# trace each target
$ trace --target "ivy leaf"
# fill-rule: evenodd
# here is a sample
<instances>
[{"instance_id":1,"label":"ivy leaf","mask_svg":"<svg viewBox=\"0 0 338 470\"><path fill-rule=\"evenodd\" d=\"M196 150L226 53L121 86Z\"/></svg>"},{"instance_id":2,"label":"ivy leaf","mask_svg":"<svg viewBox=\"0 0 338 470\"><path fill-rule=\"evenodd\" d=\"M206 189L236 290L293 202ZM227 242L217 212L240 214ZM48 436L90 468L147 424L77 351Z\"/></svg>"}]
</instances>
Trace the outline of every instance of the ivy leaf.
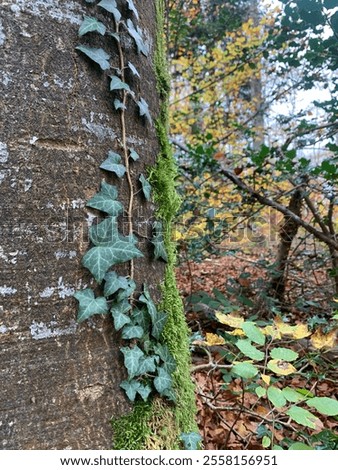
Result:
<instances>
[{"instance_id":1,"label":"ivy leaf","mask_svg":"<svg viewBox=\"0 0 338 470\"><path fill-rule=\"evenodd\" d=\"M167 262L168 260L167 254L165 249L163 233L163 228L162 223L157 221L153 225L155 233L153 238L151 242L154 246L155 248L154 253L155 259L159 259L160 258Z\"/></svg>"},{"instance_id":2,"label":"ivy leaf","mask_svg":"<svg viewBox=\"0 0 338 470\"><path fill-rule=\"evenodd\" d=\"M124 364L127 369L129 377L129 378L133 378L136 375L139 368L139 364L140 360L144 355L143 351L137 346L132 347L134 348L124 347L120 348L121 351L124 355Z\"/></svg>"},{"instance_id":3,"label":"ivy leaf","mask_svg":"<svg viewBox=\"0 0 338 470\"><path fill-rule=\"evenodd\" d=\"M117 196L117 191L116 187L107 183L102 180L100 192L96 194L88 201L86 205L95 209L105 212L110 215L115 216L119 215L123 211L123 207L121 203L116 200Z\"/></svg>"},{"instance_id":4,"label":"ivy leaf","mask_svg":"<svg viewBox=\"0 0 338 470\"><path fill-rule=\"evenodd\" d=\"M176 362L174 358L170 352L168 347L167 345L157 344L154 348L154 352L158 355L163 362L162 367L170 374L175 371L176 367Z\"/></svg>"},{"instance_id":5,"label":"ivy leaf","mask_svg":"<svg viewBox=\"0 0 338 470\"><path fill-rule=\"evenodd\" d=\"M149 316L147 312L144 308L141 309L137 307L135 307L132 312L132 316L133 320L134 323L140 326L146 331L148 331L150 326L150 321Z\"/></svg>"},{"instance_id":6,"label":"ivy leaf","mask_svg":"<svg viewBox=\"0 0 338 470\"><path fill-rule=\"evenodd\" d=\"M198 450L199 446L199 444L202 440L202 439L201 435L195 432L191 432L189 433L182 433L180 434L180 438L182 441L186 450Z\"/></svg>"},{"instance_id":7,"label":"ivy leaf","mask_svg":"<svg viewBox=\"0 0 338 470\"><path fill-rule=\"evenodd\" d=\"M119 178L122 178L126 172L126 169L124 165L120 163L121 161L121 156L113 151L109 151L108 153L108 157L100 166L100 168L105 170L111 172L115 173Z\"/></svg>"},{"instance_id":8,"label":"ivy leaf","mask_svg":"<svg viewBox=\"0 0 338 470\"><path fill-rule=\"evenodd\" d=\"M260 351L254 346L253 346L249 340L241 340L241 339L236 342L236 345L238 348L243 354L251 359L261 361L264 359L265 355L264 353Z\"/></svg>"},{"instance_id":9,"label":"ivy leaf","mask_svg":"<svg viewBox=\"0 0 338 470\"><path fill-rule=\"evenodd\" d=\"M155 305L151 298L149 291L146 285L144 285L143 289L143 293L139 298L139 302L144 303L146 304L148 312L152 321L152 323L154 323L157 316L157 310Z\"/></svg>"},{"instance_id":10,"label":"ivy leaf","mask_svg":"<svg viewBox=\"0 0 338 470\"><path fill-rule=\"evenodd\" d=\"M152 123L152 119L150 114L149 107L146 101L142 98L141 97L139 101L137 101L137 105L139 106L139 112L140 116L145 116L148 120L151 125Z\"/></svg>"},{"instance_id":11,"label":"ivy leaf","mask_svg":"<svg viewBox=\"0 0 338 470\"><path fill-rule=\"evenodd\" d=\"M130 401L134 402L135 398L136 398L136 394L139 389L139 382L135 380L129 380L131 381L126 380L122 382L121 381L120 387L125 390L126 394L128 397Z\"/></svg>"},{"instance_id":12,"label":"ivy leaf","mask_svg":"<svg viewBox=\"0 0 338 470\"><path fill-rule=\"evenodd\" d=\"M290 349L286 348L274 348L270 351L270 355L272 359L279 359L283 361L287 361L290 362L296 360L298 357L298 353Z\"/></svg>"},{"instance_id":13,"label":"ivy leaf","mask_svg":"<svg viewBox=\"0 0 338 470\"><path fill-rule=\"evenodd\" d=\"M249 339L254 342L260 345L264 345L265 343L265 337L258 327L252 322L244 322L241 326L241 327Z\"/></svg>"},{"instance_id":14,"label":"ivy leaf","mask_svg":"<svg viewBox=\"0 0 338 470\"><path fill-rule=\"evenodd\" d=\"M135 258L143 257L143 255L135 245L135 238L131 236L129 237L123 237L118 233L116 219L115 217L109 217L95 227L96 233L96 238L93 237L93 231L90 231L90 237L98 246L93 247L86 253L82 259L82 263L93 275L97 282L101 283L105 275L110 267L116 264L125 262Z\"/></svg>"},{"instance_id":15,"label":"ivy leaf","mask_svg":"<svg viewBox=\"0 0 338 470\"><path fill-rule=\"evenodd\" d=\"M150 201L151 199L151 186L149 182L144 176L142 173L139 178L140 183L141 181L142 189L143 193L147 201Z\"/></svg>"},{"instance_id":16,"label":"ivy leaf","mask_svg":"<svg viewBox=\"0 0 338 470\"><path fill-rule=\"evenodd\" d=\"M269 386L267 390L267 394L268 398L273 405L277 408L280 408L286 405L286 399L282 391L276 387L272 386Z\"/></svg>"},{"instance_id":17,"label":"ivy leaf","mask_svg":"<svg viewBox=\"0 0 338 470\"><path fill-rule=\"evenodd\" d=\"M123 301L121 300L127 299L133 294L136 288L136 283L131 279L129 279L128 282L127 288L118 292L117 299L119 301Z\"/></svg>"},{"instance_id":18,"label":"ivy leaf","mask_svg":"<svg viewBox=\"0 0 338 470\"><path fill-rule=\"evenodd\" d=\"M167 320L168 316L166 312L158 312L156 315L155 319L153 320L152 331L152 335L155 339L159 339Z\"/></svg>"},{"instance_id":19,"label":"ivy leaf","mask_svg":"<svg viewBox=\"0 0 338 470\"><path fill-rule=\"evenodd\" d=\"M231 370L232 372L241 377L246 379L255 377L258 373L258 369L249 362L242 362L234 365L234 366Z\"/></svg>"},{"instance_id":20,"label":"ivy leaf","mask_svg":"<svg viewBox=\"0 0 338 470\"><path fill-rule=\"evenodd\" d=\"M128 280L127 278L122 276L118 276L116 272L110 272L106 274L104 278L105 282L104 289L104 297L108 297L112 295L120 289L127 289L129 284L128 285Z\"/></svg>"},{"instance_id":21,"label":"ivy leaf","mask_svg":"<svg viewBox=\"0 0 338 470\"><path fill-rule=\"evenodd\" d=\"M134 14L137 19L139 19L138 11L137 10L133 1L134 0L127 0L129 10L131 10Z\"/></svg>"},{"instance_id":22,"label":"ivy leaf","mask_svg":"<svg viewBox=\"0 0 338 470\"><path fill-rule=\"evenodd\" d=\"M136 77L140 78L140 75L138 71L134 65L129 61L128 64L128 68L130 69L134 76L138 76Z\"/></svg>"},{"instance_id":23,"label":"ivy leaf","mask_svg":"<svg viewBox=\"0 0 338 470\"><path fill-rule=\"evenodd\" d=\"M338 401L334 399L326 397L316 397L310 399L306 401L306 404L311 407L313 407L320 413L327 416L337 416L338 414Z\"/></svg>"},{"instance_id":24,"label":"ivy leaf","mask_svg":"<svg viewBox=\"0 0 338 470\"><path fill-rule=\"evenodd\" d=\"M154 381L154 385L157 391L161 394L167 389L170 389L172 385L172 379L168 372L162 367L158 367L157 370L158 375L155 377Z\"/></svg>"},{"instance_id":25,"label":"ivy leaf","mask_svg":"<svg viewBox=\"0 0 338 470\"><path fill-rule=\"evenodd\" d=\"M79 308L77 320L78 322L82 322L95 314L108 314L108 306L105 297L99 297L95 298L94 292L89 288L80 291L75 293L74 296L79 302Z\"/></svg>"},{"instance_id":26,"label":"ivy leaf","mask_svg":"<svg viewBox=\"0 0 338 470\"><path fill-rule=\"evenodd\" d=\"M285 413L289 416L297 423L308 427L312 429L316 428L315 422L317 421L317 417L311 413L309 411L297 406L293 406Z\"/></svg>"},{"instance_id":27,"label":"ivy leaf","mask_svg":"<svg viewBox=\"0 0 338 470\"><path fill-rule=\"evenodd\" d=\"M134 40L135 41L138 53L142 53L146 58L149 54L149 47L147 43L146 45L142 37L141 32L134 24L130 19L128 19L126 24L128 33Z\"/></svg>"},{"instance_id":28,"label":"ivy leaf","mask_svg":"<svg viewBox=\"0 0 338 470\"><path fill-rule=\"evenodd\" d=\"M115 0L101 0L98 4L98 5L107 11L113 14L116 23L119 23L121 19L121 14L118 9L117 6L117 4Z\"/></svg>"},{"instance_id":29,"label":"ivy leaf","mask_svg":"<svg viewBox=\"0 0 338 470\"><path fill-rule=\"evenodd\" d=\"M131 90L128 84L122 81L119 77L115 76L110 76L111 80L110 87L110 91L119 90L125 90L131 93Z\"/></svg>"},{"instance_id":30,"label":"ivy leaf","mask_svg":"<svg viewBox=\"0 0 338 470\"><path fill-rule=\"evenodd\" d=\"M149 385L139 384L139 386L137 390L138 393L144 401L148 401L147 400L152 390L150 386Z\"/></svg>"},{"instance_id":31,"label":"ivy leaf","mask_svg":"<svg viewBox=\"0 0 338 470\"><path fill-rule=\"evenodd\" d=\"M130 159L131 157L133 161L137 161L139 159L139 155L138 154L134 149L130 149Z\"/></svg>"},{"instance_id":32,"label":"ivy leaf","mask_svg":"<svg viewBox=\"0 0 338 470\"><path fill-rule=\"evenodd\" d=\"M130 309L131 311L131 306L128 301L125 300L125 301L113 304L110 310L111 313L114 320L114 324L115 330L119 331L122 328L127 324L131 323L131 318L127 315L126 314Z\"/></svg>"},{"instance_id":33,"label":"ivy leaf","mask_svg":"<svg viewBox=\"0 0 338 470\"><path fill-rule=\"evenodd\" d=\"M128 325L124 327L122 333L122 338L125 339L136 339L134 338L141 339L144 333L142 327L134 325Z\"/></svg>"},{"instance_id":34,"label":"ivy leaf","mask_svg":"<svg viewBox=\"0 0 338 470\"><path fill-rule=\"evenodd\" d=\"M80 27L78 32L79 36L83 36L89 32L95 32L95 31L102 35L105 35L106 29L105 25L101 22L99 21L95 18L87 16L85 16L83 21Z\"/></svg>"},{"instance_id":35,"label":"ivy leaf","mask_svg":"<svg viewBox=\"0 0 338 470\"><path fill-rule=\"evenodd\" d=\"M115 99L113 103L114 103L114 108L117 110L121 109L126 110L127 108L120 100L116 99Z\"/></svg>"},{"instance_id":36,"label":"ivy leaf","mask_svg":"<svg viewBox=\"0 0 338 470\"><path fill-rule=\"evenodd\" d=\"M92 48L87 46L81 45L76 47L77 50L79 50L89 57L89 58L100 66L102 70L107 70L111 67L109 62L110 56L101 48Z\"/></svg>"},{"instance_id":37,"label":"ivy leaf","mask_svg":"<svg viewBox=\"0 0 338 470\"><path fill-rule=\"evenodd\" d=\"M155 363L156 356L152 355L153 356L142 357L139 362L139 368L137 372L137 375L143 375L150 372L151 373L155 372L157 367Z\"/></svg>"}]
</instances>

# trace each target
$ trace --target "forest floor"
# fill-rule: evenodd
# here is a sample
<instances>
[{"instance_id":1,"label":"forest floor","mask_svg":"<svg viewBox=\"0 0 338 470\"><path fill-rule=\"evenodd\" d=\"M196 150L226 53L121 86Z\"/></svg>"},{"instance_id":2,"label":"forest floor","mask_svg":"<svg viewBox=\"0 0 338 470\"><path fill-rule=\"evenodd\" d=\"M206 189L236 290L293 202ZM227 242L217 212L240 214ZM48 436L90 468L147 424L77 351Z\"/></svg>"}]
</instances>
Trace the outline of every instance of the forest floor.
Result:
<instances>
[{"instance_id":1,"label":"forest floor","mask_svg":"<svg viewBox=\"0 0 338 470\"><path fill-rule=\"evenodd\" d=\"M226 381L226 375L232 365L226 360L227 343L221 346L196 348L192 347L192 376L196 386L197 418L199 427L203 440L203 447L207 450L232 449L236 450L255 449L262 449L264 444L267 449L276 444L288 448L288 443L299 441L312 445L316 440L313 436L329 430L328 439L332 439L332 435L338 431L338 424L335 418L318 414L314 425L304 432L304 426L297 424L286 415L287 408L283 407L276 409L266 397L258 397L254 390L258 384L267 385L258 380L245 381L241 378L231 378ZM187 323L193 334L205 337L206 333L222 334L222 327L213 314L212 309L197 311L193 307L192 296L201 290L211 295L215 288L222 292L225 296L229 296L229 279L232 287L249 299L253 299L258 291L252 286L264 286L267 281L266 271L257 264L260 256L258 252L248 260L246 256L211 257L199 263L193 262L183 262L177 269L176 275L179 289L185 303ZM302 341L302 347L298 348L306 357L301 370L297 373L281 378L280 382L274 382L277 387L289 387L295 390L310 390L314 395L335 398L337 387L335 367L337 357L325 357L321 351L309 351ZM296 308L290 308L288 321L298 323L304 320L305 315L311 315L311 311L300 311ZM326 282L324 271L318 270L315 281L319 287ZM245 305L240 314L249 317L250 309L245 312ZM318 317L314 301L313 315ZM299 295L294 291L293 296Z\"/></svg>"}]
</instances>

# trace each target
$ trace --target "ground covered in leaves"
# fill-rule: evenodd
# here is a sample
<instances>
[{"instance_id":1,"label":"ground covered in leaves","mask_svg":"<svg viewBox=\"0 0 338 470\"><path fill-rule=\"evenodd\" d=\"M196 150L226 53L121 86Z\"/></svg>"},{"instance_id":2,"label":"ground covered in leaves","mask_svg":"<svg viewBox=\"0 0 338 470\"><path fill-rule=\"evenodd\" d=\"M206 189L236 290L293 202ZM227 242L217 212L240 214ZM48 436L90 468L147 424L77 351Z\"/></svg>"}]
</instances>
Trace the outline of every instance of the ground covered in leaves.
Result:
<instances>
[{"instance_id":1,"label":"ground covered in leaves","mask_svg":"<svg viewBox=\"0 0 338 470\"><path fill-rule=\"evenodd\" d=\"M337 434L338 428L337 416L328 416L311 409L313 415L309 419L309 428L297 422L297 411L310 396L337 398L337 350L334 332L324 335L316 302L306 311L295 308L296 298L290 299L291 307L280 323L287 333L275 339L274 346L292 348L298 356L298 367L292 373L280 374L274 377L266 370L267 356L258 364L261 374L250 380L228 374L233 367L234 349L230 335L236 335L235 325L221 324L217 318L217 307L212 303L205 305L204 298L195 294L201 291L213 296L216 289L228 299L230 306L241 300L241 308L232 313L230 308L225 310L226 314L254 319L257 291L267 283L267 272L257 263L258 255L249 259L245 256L212 257L199 263L185 261L177 269L178 286L185 303L187 321L192 333L192 376L196 385L197 417L204 448L208 450L225 449L271 449L275 445L285 448L297 448L298 443L315 448L337 448L338 442ZM290 324L298 326L299 335L290 336ZM218 341L212 339L221 337L230 338L230 343ZM276 393L275 397L268 397L265 391L269 388ZM316 282L325 284L325 279L320 280L321 273L317 273ZM286 403L279 390L283 390L285 395L291 398ZM266 322L274 323L274 314ZM308 321L311 316L315 318L312 325ZM302 394L311 392L302 400ZM275 406L281 398L280 406ZM294 414L290 416L290 407ZM300 422L305 421L302 415Z\"/></svg>"}]
</instances>

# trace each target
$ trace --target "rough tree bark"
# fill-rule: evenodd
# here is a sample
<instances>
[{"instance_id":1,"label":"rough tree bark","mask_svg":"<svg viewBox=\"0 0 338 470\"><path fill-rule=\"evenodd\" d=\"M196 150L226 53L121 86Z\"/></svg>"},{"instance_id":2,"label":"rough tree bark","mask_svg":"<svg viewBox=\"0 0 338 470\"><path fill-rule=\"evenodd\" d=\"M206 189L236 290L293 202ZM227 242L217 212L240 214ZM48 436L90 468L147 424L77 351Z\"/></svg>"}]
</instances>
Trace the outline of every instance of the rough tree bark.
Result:
<instances>
[{"instance_id":1,"label":"rough tree bark","mask_svg":"<svg viewBox=\"0 0 338 470\"><path fill-rule=\"evenodd\" d=\"M118 384L126 377L119 352L119 343L109 318L96 317L88 323L76 324L77 303L72 297L73 292L91 282L89 272L80 267L81 258L88 247L88 227L96 216L85 208L86 201L97 192L102 176L99 166L106 157L108 150L119 151L119 116L113 110L107 80L98 68L76 52L78 28L89 5L82 0L1 0L0 17L0 91L1 101L0 134L1 232L0 245L0 373L1 393L0 416L0 445L2 449L64 449L111 448L112 431L109 420L131 409ZM135 223L143 249L149 256L135 262L136 282L147 282L154 294L163 277L163 262L152 260L147 239L154 208L138 194L136 198ZM146 166L154 164L159 147L154 127L146 126L132 108L127 115L128 141L142 157L134 175L136 182L140 173L146 173ZM130 52L133 62L142 73L142 95L147 101L154 116L160 111L153 63L153 49L147 59L136 56L134 44L130 42ZM144 0L140 24L154 47L156 30L154 1ZM128 187L125 181L118 186L120 198L127 205ZM111 52L113 59L117 54L112 43Z\"/></svg>"}]
</instances>

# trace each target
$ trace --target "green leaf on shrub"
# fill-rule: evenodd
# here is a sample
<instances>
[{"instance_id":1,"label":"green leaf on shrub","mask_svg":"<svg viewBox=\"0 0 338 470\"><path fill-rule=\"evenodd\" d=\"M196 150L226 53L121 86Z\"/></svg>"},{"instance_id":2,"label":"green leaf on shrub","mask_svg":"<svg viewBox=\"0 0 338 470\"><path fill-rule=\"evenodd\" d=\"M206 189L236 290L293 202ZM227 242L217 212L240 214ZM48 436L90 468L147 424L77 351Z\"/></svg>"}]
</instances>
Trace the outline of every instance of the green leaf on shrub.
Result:
<instances>
[{"instance_id":1,"label":"green leaf on shrub","mask_svg":"<svg viewBox=\"0 0 338 470\"><path fill-rule=\"evenodd\" d=\"M289 448L289 450L314 450L313 448L303 443L299 442L294 442Z\"/></svg>"},{"instance_id":2,"label":"green leaf on shrub","mask_svg":"<svg viewBox=\"0 0 338 470\"><path fill-rule=\"evenodd\" d=\"M134 348L124 347L120 348L121 351L124 355L124 364L127 369L129 377L129 378L133 378L137 374L139 367L140 360L144 355L143 351L137 346L132 347Z\"/></svg>"},{"instance_id":3,"label":"green leaf on shrub","mask_svg":"<svg viewBox=\"0 0 338 470\"><path fill-rule=\"evenodd\" d=\"M255 390L255 392L259 398L261 398L266 396L266 389L261 386L258 386Z\"/></svg>"},{"instance_id":4,"label":"green leaf on shrub","mask_svg":"<svg viewBox=\"0 0 338 470\"><path fill-rule=\"evenodd\" d=\"M89 57L89 58L100 66L102 70L107 70L111 67L109 62L110 56L101 48L92 48L87 46L81 45L76 47L77 50L79 50Z\"/></svg>"},{"instance_id":5,"label":"green leaf on shrub","mask_svg":"<svg viewBox=\"0 0 338 470\"><path fill-rule=\"evenodd\" d=\"M316 397L308 400L306 402L308 406L313 407L320 413L327 416L334 416L338 415L338 401L334 399L326 397Z\"/></svg>"},{"instance_id":6,"label":"green leaf on shrub","mask_svg":"<svg viewBox=\"0 0 338 470\"><path fill-rule=\"evenodd\" d=\"M264 345L265 343L265 337L263 334L256 325L252 322L244 322L241 327L249 339L254 342L260 345Z\"/></svg>"},{"instance_id":7,"label":"green leaf on shrub","mask_svg":"<svg viewBox=\"0 0 338 470\"><path fill-rule=\"evenodd\" d=\"M289 416L297 423L308 427L312 429L316 429L315 423L317 419L313 414L303 408L297 406L293 406L285 413Z\"/></svg>"},{"instance_id":8,"label":"green leaf on shrub","mask_svg":"<svg viewBox=\"0 0 338 470\"><path fill-rule=\"evenodd\" d=\"M289 387L287 387L282 390L284 396L287 400L287 401L296 403L296 402L304 400L304 396L299 393L295 390Z\"/></svg>"},{"instance_id":9,"label":"green leaf on shrub","mask_svg":"<svg viewBox=\"0 0 338 470\"><path fill-rule=\"evenodd\" d=\"M269 386L267 390L267 394L268 398L273 405L277 408L280 408L286 405L286 399L284 396L282 391L276 387L272 386Z\"/></svg>"},{"instance_id":10,"label":"green leaf on shrub","mask_svg":"<svg viewBox=\"0 0 338 470\"><path fill-rule=\"evenodd\" d=\"M271 358L275 359L279 359L281 360L290 362L296 360L298 357L298 353L290 349L280 347L278 348L273 348L270 352L270 354Z\"/></svg>"},{"instance_id":11,"label":"green leaf on shrub","mask_svg":"<svg viewBox=\"0 0 338 470\"><path fill-rule=\"evenodd\" d=\"M246 356L252 359L260 361L264 360L265 355L254 346L253 346L249 340L241 340L241 339L236 342L236 345L241 352Z\"/></svg>"},{"instance_id":12,"label":"green leaf on shrub","mask_svg":"<svg viewBox=\"0 0 338 470\"><path fill-rule=\"evenodd\" d=\"M104 24L95 18L87 16L84 16L84 19L79 29L79 36L83 36L89 32L97 32L102 35L104 35L106 31L106 28Z\"/></svg>"},{"instance_id":13,"label":"green leaf on shrub","mask_svg":"<svg viewBox=\"0 0 338 470\"><path fill-rule=\"evenodd\" d=\"M263 448L267 448L271 445L271 441L270 437L266 436L264 436L262 440L262 444Z\"/></svg>"},{"instance_id":14,"label":"green leaf on shrub","mask_svg":"<svg viewBox=\"0 0 338 470\"><path fill-rule=\"evenodd\" d=\"M180 438L182 441L186 450L198 450L199 446L199 444L202 440L202 439L201 435L195 432L191 432L189 433L182 433L180 434Z\"/></svg>"},{"instance_id":15,"label":"green leaf on shrub","mask_svg":"<svg viewBox=\"0 0 338 470\"><path fill-rule=\"evenodd\" d=\"M95 298L94 292L89 288L80 291L75 293L74 296L79 302L79 308L77 320L79 322L81 322L96 314L108 314L108 306L105 297L99 297Z\"/></svg>"},{"instance_id":16,"label":"green leaf on shrub","mask_svg":"<svg viewBox=\"0 0 338 470\"><path fill-rule=\"evenodd\" d=\"M172 379L168 372L162 367L158 367L157 370L158 375L155 377L154 381L154 385L157 391L161 394L167 389L170 389L172 385Z\"/></svg>"},{"instance_id":17,"label":"green leaf on shrub","mask_svg":"<svg viewBox=\"0 0 338 470\"><path fill-rule=\"evenodd\" d=\"M243 378L247 379L255 377L258 373L258 369L249 362L242 362L234 365L234 367L230 370L234 373Z\"/></svg>"},{"instance_id":18,"label":"green leaf on shrub","mask_svg":"<svg viewBox=\"0 0 338 470\"><path fill-rule=\"evenodd\" d=\"M100 165L100 168L105 170L111 172L115 173L119 178L123 177L126 171L126 167L124 165L120 163L121 161L121 156L113 151L109 151L107 159Z\"/></svg>"}]
</instances>

